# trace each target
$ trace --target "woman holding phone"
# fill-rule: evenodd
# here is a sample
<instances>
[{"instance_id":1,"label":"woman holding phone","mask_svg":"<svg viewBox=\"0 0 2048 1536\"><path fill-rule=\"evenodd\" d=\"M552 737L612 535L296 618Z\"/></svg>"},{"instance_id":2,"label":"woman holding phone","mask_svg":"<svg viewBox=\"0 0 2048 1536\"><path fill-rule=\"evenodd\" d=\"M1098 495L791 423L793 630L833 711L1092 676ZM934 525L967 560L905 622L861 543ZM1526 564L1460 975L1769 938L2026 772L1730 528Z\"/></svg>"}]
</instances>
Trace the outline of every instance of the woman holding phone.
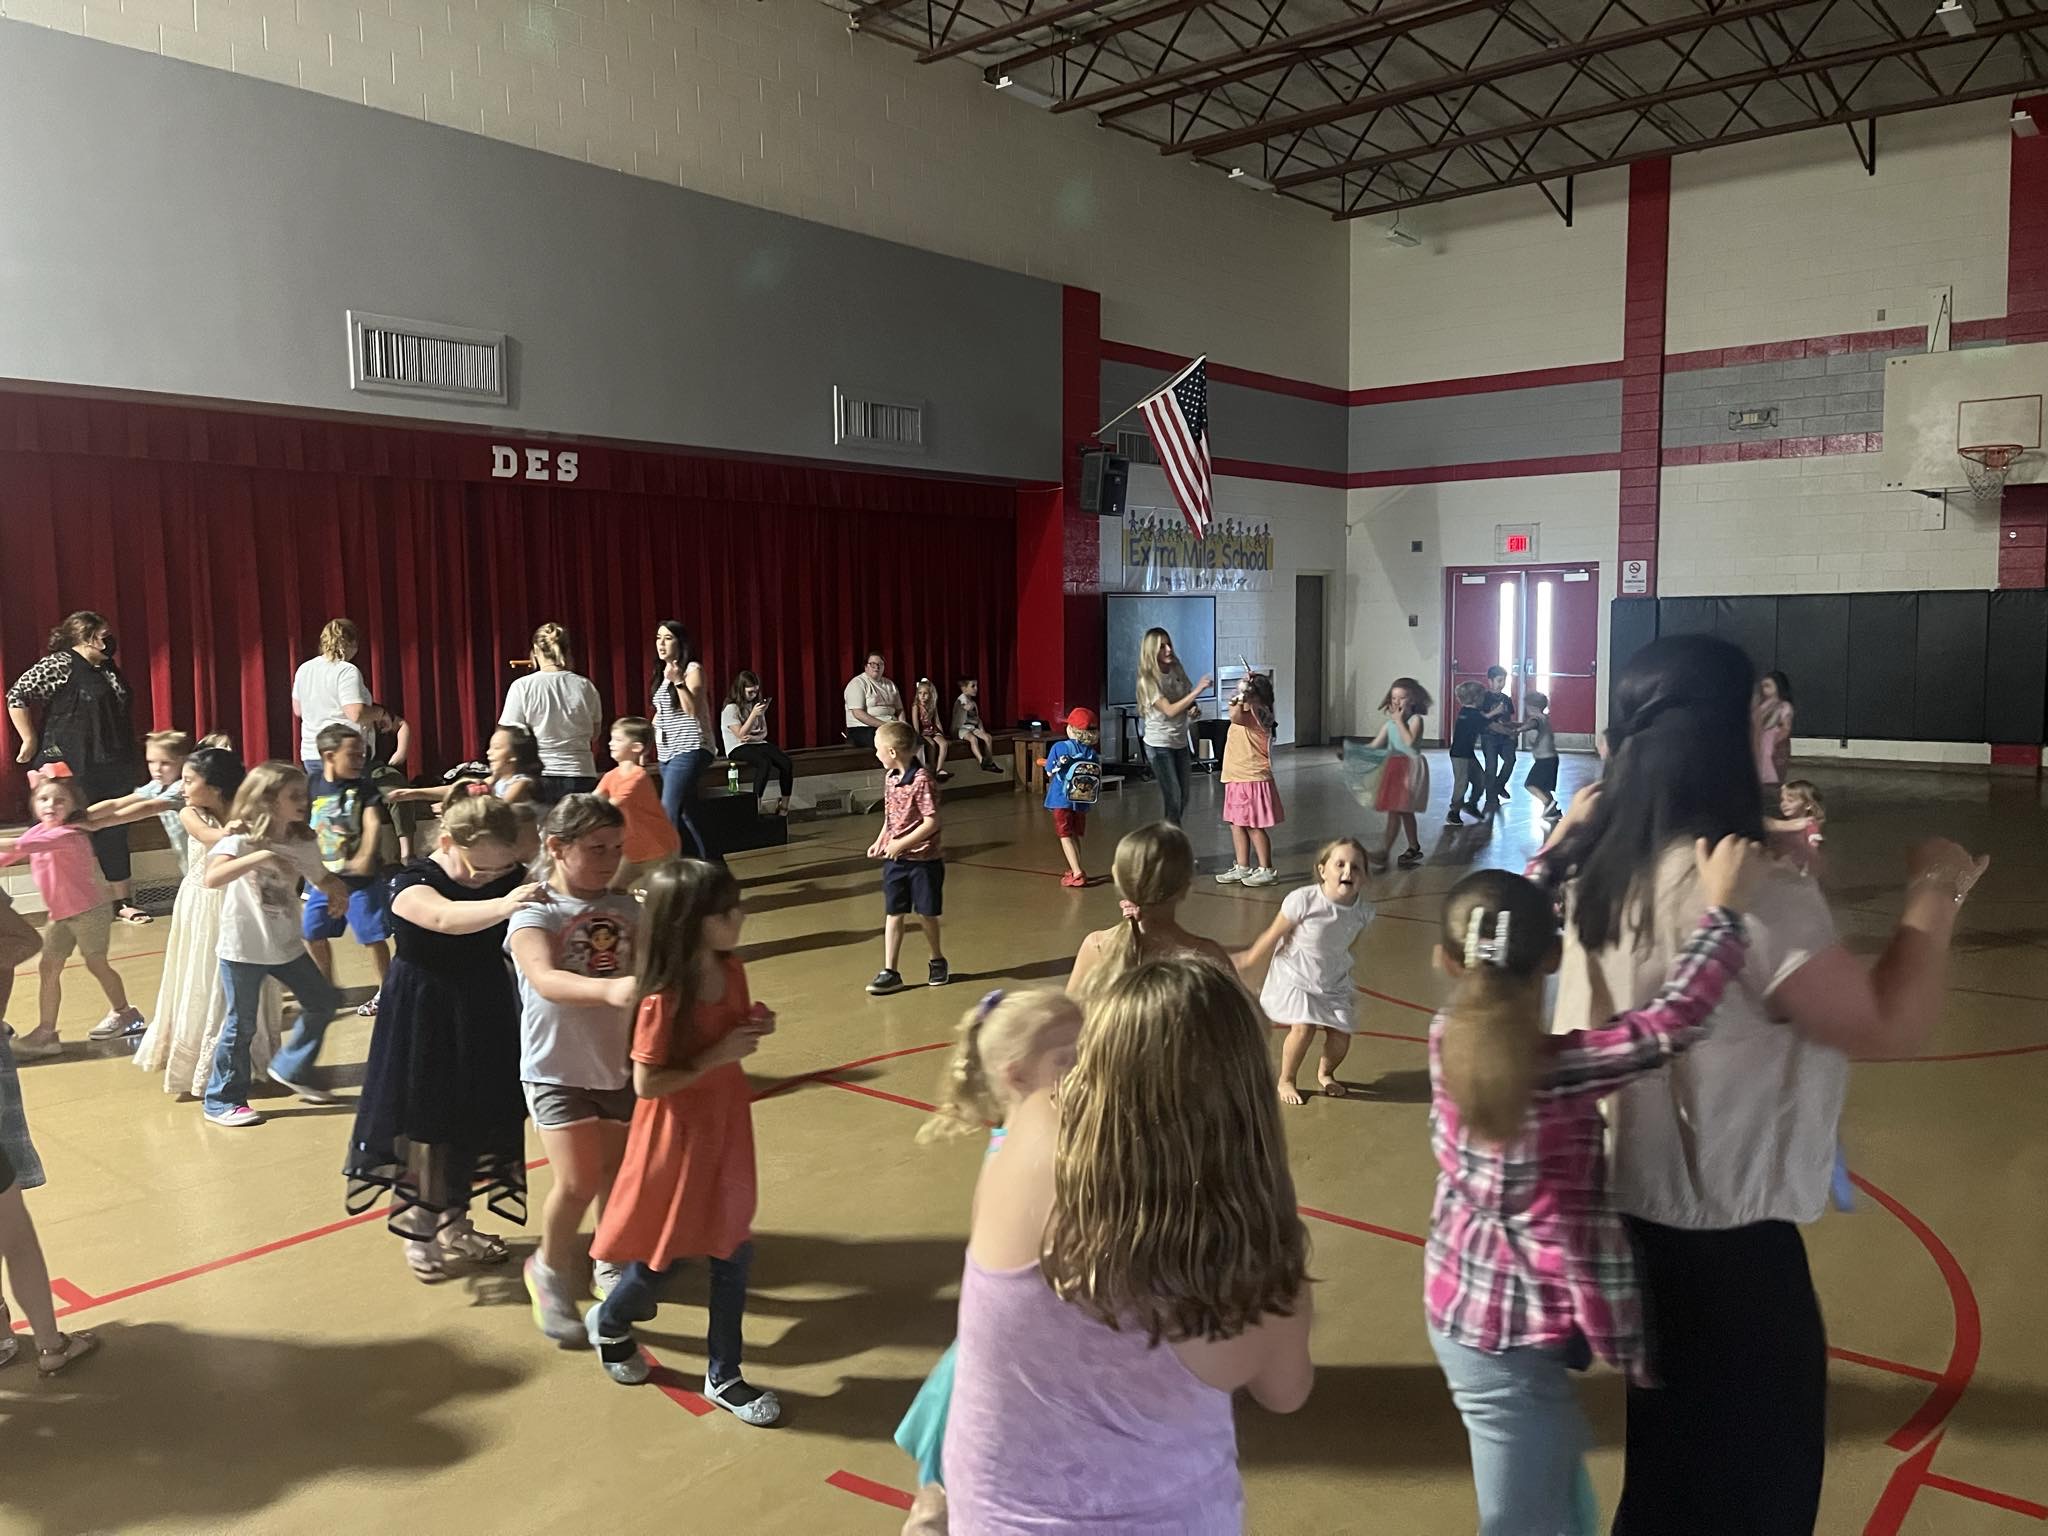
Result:
<instances>
[{"instance_id":1,"label":"woman holding phone","mask_svg":"<svg viewBox=\"0 0 2048 1536\"><path fill-rule=\"evenodd\" d=\"M698 859L713 858L692 816L698 779L714 757L709 745L710 717L705 692L705 675L690 634L680 621L671 619L658 623L655 638L656 659L651 694L651 716L655 731L664 809Z\"/></svg>"},{"instance_id":2,"label":"woman holding phone","mask_svg":"<svg viewBox=\"0 0 2048 1536\"><path fill-rule=\"evenodd\" d=\"M794 765L787 754L768 740L767 714L772 701L764 695L760 678L751 670L739 672L733 683L721 715L721 732L726 755L731 761L751 771L757 800L763 799L771 776L779 783L778 815L789 815Z\"/></svg>"}]
</instances>

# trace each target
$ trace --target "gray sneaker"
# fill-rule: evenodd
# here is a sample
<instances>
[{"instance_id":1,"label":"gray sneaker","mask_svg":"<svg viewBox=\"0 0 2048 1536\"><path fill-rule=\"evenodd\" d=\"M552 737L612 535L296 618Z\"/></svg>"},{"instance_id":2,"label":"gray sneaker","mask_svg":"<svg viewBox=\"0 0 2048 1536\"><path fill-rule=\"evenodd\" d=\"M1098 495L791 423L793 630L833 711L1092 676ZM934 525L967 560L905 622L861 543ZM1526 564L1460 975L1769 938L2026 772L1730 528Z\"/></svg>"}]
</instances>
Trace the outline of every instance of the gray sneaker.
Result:
<instances>
[{"instance_id":1,"label":"gray sneaker","mask_svg":"<svg viewBox=\"0 0 2048 1536\"><path fill-rule=\"evenodd\" d=\"M1269 866L1256 868L1245 875L1240 883L1246 887L1268 887L1278 882L1277 869Z\"/></svg>"},{"instance_id":2,"label":"gray sneaker","mask_svg":"<svg viewBox=\"0 0 2048 1536\"><path fill-rule=\"evenodd\" d=\"M522 1278L531 1302L535 1324L545 1337L565 1348L581 1347L588 1339L583 1321L578 1315L559 1276L542 1264L536 1254L528 1258L522 1268Z\"/></svg>"},{"instance_id":3,"label":"gray sneaker","mask_svg":"<svg viewBox=\"0 0 2048 1536\"><path fill-rule=\"evenodd\" d=\"M602 1333L600 1322L601 1306L592 1306L584 1318L586 1335L607 1375L616 1382L625 1385L638 1385L648 1380L652 1370L646 1357L629 1334L622 1338L608 1337Z\"/></svg>"}]
</instances>

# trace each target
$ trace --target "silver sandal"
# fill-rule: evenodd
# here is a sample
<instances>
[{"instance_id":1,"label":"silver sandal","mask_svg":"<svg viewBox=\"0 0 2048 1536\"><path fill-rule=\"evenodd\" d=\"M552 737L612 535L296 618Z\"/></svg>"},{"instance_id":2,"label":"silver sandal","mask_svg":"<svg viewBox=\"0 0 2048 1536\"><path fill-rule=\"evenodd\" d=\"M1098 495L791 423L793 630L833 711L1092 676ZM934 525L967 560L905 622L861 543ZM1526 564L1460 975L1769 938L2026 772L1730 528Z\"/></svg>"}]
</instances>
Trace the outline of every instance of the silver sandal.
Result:
<instances>
[{"instance_id":1,"label":"silver sandal","mask_svg":"<svg viewBox=\"0 0 2048 1536\"><path fill-rule=\"evenodd\" d=\"M494 1264L505 1261L509 1256L509 1250L503 1240L494 1235L480 1233L465 1219L443 1228L437 1238L437 1244L444 1254L458 1256L476 1263Z\"/></svg>"}]
</instances>

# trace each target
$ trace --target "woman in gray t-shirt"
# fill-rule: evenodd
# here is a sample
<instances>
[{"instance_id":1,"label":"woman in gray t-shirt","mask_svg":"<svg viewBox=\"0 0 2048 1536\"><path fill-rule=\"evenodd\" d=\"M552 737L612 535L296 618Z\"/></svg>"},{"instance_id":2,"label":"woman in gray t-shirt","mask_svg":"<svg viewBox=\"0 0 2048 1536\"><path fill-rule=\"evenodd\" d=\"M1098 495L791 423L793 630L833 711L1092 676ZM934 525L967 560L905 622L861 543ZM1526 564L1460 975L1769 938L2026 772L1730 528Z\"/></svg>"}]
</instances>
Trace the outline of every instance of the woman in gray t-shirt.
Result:
<instances>
[{"instance_id":1,"label":"woman in gray t-shirt","mask_svg":"<svg viewBox=\"0 0 2048 1536\"><path fill-rule=\"evenodd\" d=\"M1213 681L1208 675L1191 684L1166 629L1154 627L1145 633L1141 645L1135 695L1143 724L1143 741L1148 764L1162 791L1162 819L1177 826L1184 815L1192 766L1190 728L1200 712L1199 699Z\"/></svg>"}]
</instances>

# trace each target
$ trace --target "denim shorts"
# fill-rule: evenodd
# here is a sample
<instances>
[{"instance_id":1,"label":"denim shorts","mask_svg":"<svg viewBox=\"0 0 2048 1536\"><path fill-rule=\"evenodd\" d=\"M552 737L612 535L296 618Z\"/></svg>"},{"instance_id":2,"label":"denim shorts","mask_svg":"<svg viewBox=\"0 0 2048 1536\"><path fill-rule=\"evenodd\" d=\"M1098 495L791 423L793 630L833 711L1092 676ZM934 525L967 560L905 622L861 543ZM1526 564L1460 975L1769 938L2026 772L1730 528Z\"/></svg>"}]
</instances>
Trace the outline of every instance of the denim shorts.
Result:
<instances>
[{"instance_id":1,"label":"denim shorts","mask_svg":"<svg viewBox=\"0 0 2048 1536\"><path fill-rule=\"evenodd\" d=\"M352 889L344 915L331 907L324 892L317 887L310 887L306 894L302 922L302 936L310 941L323 941L339 937L346 927L360 944L368 945L389 940L387 884L380 878Z\"/></svg>"}]
</instances>

